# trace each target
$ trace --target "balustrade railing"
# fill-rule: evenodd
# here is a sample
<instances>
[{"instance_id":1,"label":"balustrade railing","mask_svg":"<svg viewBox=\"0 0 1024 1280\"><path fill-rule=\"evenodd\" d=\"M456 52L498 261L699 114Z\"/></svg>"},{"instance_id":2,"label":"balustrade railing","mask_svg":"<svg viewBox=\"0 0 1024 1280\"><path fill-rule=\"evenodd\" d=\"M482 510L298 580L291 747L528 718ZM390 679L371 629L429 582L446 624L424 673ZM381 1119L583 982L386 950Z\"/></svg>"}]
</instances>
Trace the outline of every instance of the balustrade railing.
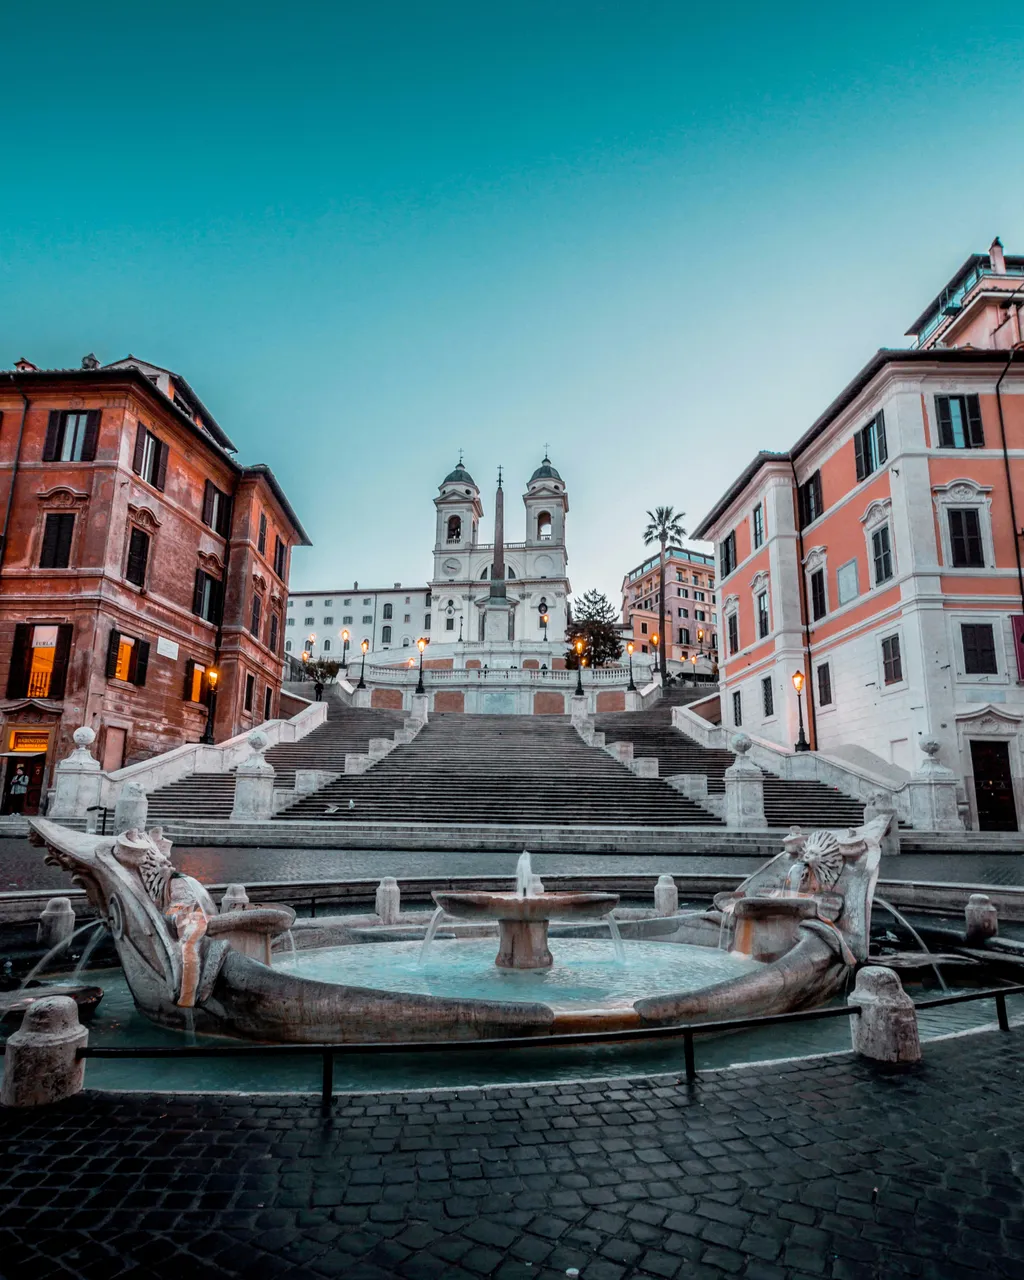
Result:
<instances>
[{"instance_id":1,"label":"balustrade railing","mask_svg":"<svg viewBox=\"0 0 1024 1280\"><path fill-rule=\"evenodd\" d=\"M575 670L558 669L508 668L424 668L424 682L429 684L464 683L495 685L519 684L544 685L575 685L577 674ZM399 668L367 665L365 676L367 683L398 686L415 685L418 680L418 665ZM583 686L626 684L629 679L628 667L610 667L583 670ZM650 667L642 667L634 662L634 680L639 688L650 681Z\"/></svg>"}]
</instances>

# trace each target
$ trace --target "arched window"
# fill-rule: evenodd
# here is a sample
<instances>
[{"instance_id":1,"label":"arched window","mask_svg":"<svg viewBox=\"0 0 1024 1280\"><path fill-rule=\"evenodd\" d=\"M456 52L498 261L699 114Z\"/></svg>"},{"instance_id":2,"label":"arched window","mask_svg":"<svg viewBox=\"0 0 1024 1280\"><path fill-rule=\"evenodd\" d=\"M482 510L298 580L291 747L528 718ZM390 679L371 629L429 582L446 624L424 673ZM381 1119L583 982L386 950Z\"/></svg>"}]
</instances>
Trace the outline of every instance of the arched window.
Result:
<instances>
[{"instance_id":1,"label":"arched window","mask_svg":"<svg viewBox=\"0 0 1024 1280\"><path fill-rule=\"evenodd\" d=\"M381 638L382 644L387 645L391 643L392 635L392 628L389 626L383 626L382 629Z\"/></svg>"},{"instance_id":2,"label":"arched window","mask_svg":"<svg viewBox=\"0 0 1024 1280\"><path fill-rule=\"evenodd\" d=\"M461 517L454 515L447 520L447 543L458 543L461 539L461 534L462 524Z\"/></svg>"},{"instance_id":3,"label":"arched window","mask_svg":"<svg viewBox=\"0 0 1024 1280\"><path fill-rule=\"evenodd\" d=\"M390 603L385 603L383 607L382 615L384 619L391 619L393 616L393 605Z\"/></svg>"},{"instance_id":4,"label":"arched window","mask_svg":"<svg viewBox=\"0 0 1024 1280\"><path fill-rule=\"evenodd\" d=\"M285 645L285 652L292 652L292 641L288 640Z\"/></svg>"},{"instance_id":5,"label":"arched window","mask_svg":"<svg viewBox=\"0 0 1024 1280\"><path fill-rule=\"evenodd\" d=\"M489 578L489 567L485 566L482 572L481 579L485 581Z\"/></svg>"},{"instance_id":6,"label":"arched window","mask_svg":"<svg viewBox=\"0 0 1024 1280\"><path fill-rule=\"evenodd\" d=\"M516 579L516 574L514 570L509 566L506 571L507 578L512 579Z\"/></svg>"},{"instance_id":7,"label":"arched window","mask_svg":"<svg viewBox=\"0 0 1024 1280\"><path fill-rule=\"evenodd\" d=\"M402 647L411 647L411 638L408 636L404 636L402 642Z\"/></svg>"},{"instance_id":8,"label":"arched window","mask_svg":"<svg viewBox=\"0 0 1024 1280\"><path fill-rule=\"evenodd\" d=\"M330 651L331 647L331 643L330 639L324 639L322 646L323 651L326 652Z\"/></svg>"},{"instance_id":9,"label":"arched window","mask_svg":"<svg viewBox=\"0 0 1024 1280\"><path fill-rule=\"evenodd\" d=\"M546 511L541 511L537 518L537 536L539 540L550 540L552 535L552 521L550 513Z\"/></svg>"}]
</instances>

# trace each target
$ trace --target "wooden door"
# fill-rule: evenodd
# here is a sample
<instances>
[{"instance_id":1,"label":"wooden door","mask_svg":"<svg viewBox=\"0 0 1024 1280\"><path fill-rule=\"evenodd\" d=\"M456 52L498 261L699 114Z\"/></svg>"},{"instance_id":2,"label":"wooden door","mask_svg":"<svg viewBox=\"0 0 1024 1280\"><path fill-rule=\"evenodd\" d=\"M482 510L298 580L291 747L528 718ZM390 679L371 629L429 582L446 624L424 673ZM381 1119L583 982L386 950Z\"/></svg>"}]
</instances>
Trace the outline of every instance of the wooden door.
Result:
<instances>
[{"instance_id":1,"label":"wooden door","mask_svg":"<svg viewBox=\"0 0 1024 1280\"><path fill-rule=\"evenodd\" d=\"M972 740L970 744L972 758L979 829L985 831L1017 831L1018 825L1009 758L1009 745L1006 741Z\"/></svg>"},{"instance_id":2,"label":"wooden door","mask_svg":"<svg viewBox=\"0 0 1024 1280\"><path fill-rule=\"evenodd\" d=\"M107 773L123 768L126 738L126 729L110 726L106 726L105 732L102 767Z\"/></svg>"}]
</instances>

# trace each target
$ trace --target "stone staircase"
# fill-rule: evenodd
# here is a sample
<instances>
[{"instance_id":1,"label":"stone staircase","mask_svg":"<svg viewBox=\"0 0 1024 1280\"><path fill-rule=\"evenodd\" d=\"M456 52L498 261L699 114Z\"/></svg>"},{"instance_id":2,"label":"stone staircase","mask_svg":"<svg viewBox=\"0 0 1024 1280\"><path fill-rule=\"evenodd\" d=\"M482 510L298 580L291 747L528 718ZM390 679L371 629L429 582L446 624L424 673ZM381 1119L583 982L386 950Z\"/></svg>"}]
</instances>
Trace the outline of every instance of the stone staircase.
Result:
<instances>
[{"instance_id":1,"label":"stone staircase","mask_svg":"<svg viewBox=\"0 0 1024 1280\"><path fill-rule=\"evenodd\" d=\"M412 743L397 748L366 774L344 776L278 814L276 820L410 823L427 822L651 827L720 825L712 815L658 780L639 779L608 755L584 745L567 717L527 717L449 714L435 714Z\"/></svg>"},{"instance_id":2,"label":"stone staircase","mask_svg":"<svg viewBox=\"0 0 1024 1280\"><path fill-rule=\"evenodd\" d=\"M404 725L405 718L403 712L350 708L333 699L329 704L329 718L325 723L301 740L272 747L266 753L266 759L275 769L275 786L289 788L294 786L296 769L316 769L343 773L346 753L366 753L370 738L390 736ZM224 774L193 774L149 794L148 820L153 826L173 821L223 819L230 817L234 801L235 778L233 772Z\"/></svg>"},{"instance_id":3,"label":"stone staircase","mask_svg":"<svg viewBox=\"0 0 1024 1280\"><path fill-rule=\"evenodd\" d=\"M709 794L725 794L724 773L736 759L731 751L705 748L674 727L671 722L672 708L694 700L692 688L666 690L661 701L646 711L610 713L595 716L595 729L606 734L606 742L631 741L634 746L634 758L655 757L659 760L659 774L662 779L677 774L707 774ZM795 823L805 828L859 826L863 821L864 803L818 781L790 780L765 772L763 785L765 816L769 827L787 828Z\"/></svg>"}]
</instances>

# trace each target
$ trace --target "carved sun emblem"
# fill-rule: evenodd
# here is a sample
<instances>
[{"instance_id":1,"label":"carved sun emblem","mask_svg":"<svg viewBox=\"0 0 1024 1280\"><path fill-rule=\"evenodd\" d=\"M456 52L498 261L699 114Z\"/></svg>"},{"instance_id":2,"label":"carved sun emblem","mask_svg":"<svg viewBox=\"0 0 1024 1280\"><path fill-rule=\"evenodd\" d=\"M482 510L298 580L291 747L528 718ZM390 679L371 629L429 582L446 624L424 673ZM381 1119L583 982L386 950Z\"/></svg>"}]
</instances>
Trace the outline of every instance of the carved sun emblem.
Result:
<instances>
[{"instance_id":1,"label":"carved sun emblem","mask_svg":"<svg viewBox=\"0 0 1024 1280\"><path fill-rule=\"evenodd\" d=\"M803 879L803 888L812 892L827 889L836 883L843 869L844 861L837 838L833 832L824 830L810 832L805 842L800 858L806 869Z\"/></svg>"}]
</instances>

